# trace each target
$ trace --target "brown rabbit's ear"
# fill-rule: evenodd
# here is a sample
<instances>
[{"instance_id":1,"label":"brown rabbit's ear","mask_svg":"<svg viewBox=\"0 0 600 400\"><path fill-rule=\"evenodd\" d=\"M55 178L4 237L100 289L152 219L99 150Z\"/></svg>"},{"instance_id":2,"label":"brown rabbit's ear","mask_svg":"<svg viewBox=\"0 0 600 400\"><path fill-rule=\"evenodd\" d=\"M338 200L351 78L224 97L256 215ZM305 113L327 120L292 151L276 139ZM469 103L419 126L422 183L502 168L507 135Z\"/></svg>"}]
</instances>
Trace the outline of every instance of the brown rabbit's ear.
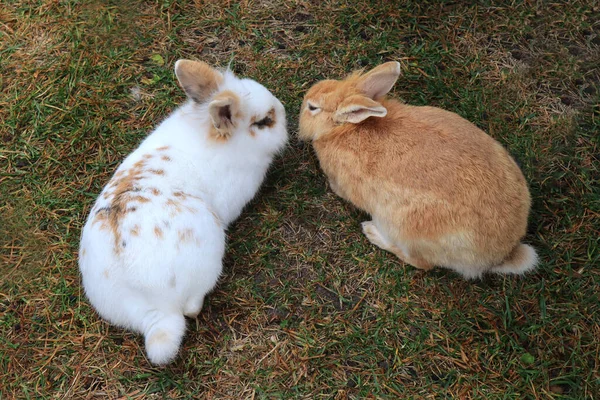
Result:
<instances>
[{"instance_id":1,"label":"brown rabbit's ear","mask_svg":"<svg viewBox=\"0 0 600 400\"><path fill-rule=\"evenodd\" d=\"M237 123L237 121L240 117L240 99L236 94L230 91L224 91L217 96L214 100L210 102L208 109L212 122L218 136L226 137L230 136Z\"/></svg>"},{"instance_id":2,"label":"brown rabbit's ear","mask_svg":"<svg viewBox=\"0 0 600 400\"><path fill-rule=\"evenodd\" d=\"M396 62L387 62L373 69L360 77L357 86L358 89L368 97L376 100L386 95L394 85L400 74L400 63Z\"/></svg>"},{"instance_id":3,"label":"brown rabbit's ear","mask_svg":"<svg viewBox=\"0 0 600 400\"><path fill-rule=\"evenodd\" d=\"M334 122L339 123L345 123L347 122L356 124L361 122L370 117L385 117L387 114L387 109L377 102L367 97L360 95L353 95L342 101L333 115Z\"/></svg>"},{"instance_id":4,"label":"brown rabbit's ear","mask_svg":"<svg viewBox=\"0 0 600 400\"><path fill-rule=\"evenodd\" d=\"M189 97L199 104L205 101L210 95L216 91L224 76L219 72L205 63L200 61L182 60L178 60L175 64L175 73L181 86Z\"/></svg>"}]
</instances>

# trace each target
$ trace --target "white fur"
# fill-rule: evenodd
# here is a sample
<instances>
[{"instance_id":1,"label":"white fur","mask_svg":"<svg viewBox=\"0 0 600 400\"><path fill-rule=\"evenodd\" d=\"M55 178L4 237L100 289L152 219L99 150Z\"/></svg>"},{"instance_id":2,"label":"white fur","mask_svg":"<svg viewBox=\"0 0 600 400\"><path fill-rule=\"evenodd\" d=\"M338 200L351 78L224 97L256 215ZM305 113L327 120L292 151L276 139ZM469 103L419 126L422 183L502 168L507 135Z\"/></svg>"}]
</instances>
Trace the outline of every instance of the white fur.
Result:
<instances>
[{"instance_id":1,"label":"white fur","mask_svg":"<svg viewBox=\"0 0 600 400\"><path fill-rule=\"evenodd\" d=\"M135 181L135 189L124 193L126 197L142 196L150 201L128 200L127 206L136 209L123 215L118 224L119 244L109 223L97 218L106 216L115 198L115 188L108 184L96 201L82 232L79 263L86 295L101 317L116 325L145 334L148 357L153 364L165 364L176 356L185 331L184 315L195 317L201 309L204 296L214 288L221 273L227 225L237 218L246 204L255 196L276 153L282 149L287 141L285 114L282 104L263 86L249 79L239 79L228 71L223 73L223 80L213 96L224 90L231 90L239 96L242 115L230 137L224 141L213 140L209 134L211 123L207 110L210 98L201 105L189 100L162 122L118 168L116 174L134 170L136 164L145 159L139 179ZM255 136L249 135L251 116L263 116L275 108L276 122L271 128L255 129ZM176 197L175 193L185 193L185 198Z\"/></svg>"},{"instance_id":2,"label":"white fur","mask_svg":"<svg viewBox=\"0 0 600 400\"><path fill-rule=\"evenodd\" d=\"M525 244L519 244L519 250L522 254L522 258L517 261L507 261L500 265L491 268L490 271L495 273L504 274L510 274L521 275L534 269L538 262L538 256L536 250L532 246Z\"/></svg>"},{"instance_id":3,"label":"white fur","mask_svg":"<svg viewBox=\"0 0 600 400\"><path fill-rule=\"evenodd\" d=\"M505 261L501 264L487 268L474 268L475 264L469 265L451 265L449 268L457 272L467 279L479 279L485 274L489 272L506 275L508 274L517 275L522 275L534 269L538 262L538 256L536 250L530 245L519 243L517 250L520 256L515 259L510 259Z\"/></svg>"}]
</instances>

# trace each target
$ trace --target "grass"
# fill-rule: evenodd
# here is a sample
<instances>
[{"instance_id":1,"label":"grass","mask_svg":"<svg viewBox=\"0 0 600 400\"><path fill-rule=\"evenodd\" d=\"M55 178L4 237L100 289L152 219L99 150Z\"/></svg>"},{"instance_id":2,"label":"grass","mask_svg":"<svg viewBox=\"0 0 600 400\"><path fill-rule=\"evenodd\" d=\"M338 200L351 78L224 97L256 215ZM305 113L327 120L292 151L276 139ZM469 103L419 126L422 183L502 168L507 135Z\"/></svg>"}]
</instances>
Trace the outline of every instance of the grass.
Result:
<instances>
[{"instance_id":1,"label":"grass","mask_svg":"<svg viewBox=\"0 0 600 400\"><path fill-rule=\"evenodd\" d=\"M270 398L341 399L384 398L591 399L600 397L600 238L600 10L593 0L561 2L341 1L143 1L7 0L0 5L0 298L0 398ZM83 295L76 264L80 230L94 199L124 156L185 97L173 78L173 63L183 57L201 59L263 82L287 107L291 135L295 135L302 94L316 81L391 60L401 61L403 73L392 94L411 104L431 104L457 112L494 136L517 158L531 187L533 204L527 241L537 247L542 260L537 271L523 278L488 277L479 282L466 282L447 270L419 273L368 243L359 230L365 216L331 193L311 149L293 138L285 154L275 162L259 195L230 230L224 276L196 322L191 320L180 357L166 368L152 368L146 360L140 336L111 327L97 317Z\"/></svg>"}]
</instances>

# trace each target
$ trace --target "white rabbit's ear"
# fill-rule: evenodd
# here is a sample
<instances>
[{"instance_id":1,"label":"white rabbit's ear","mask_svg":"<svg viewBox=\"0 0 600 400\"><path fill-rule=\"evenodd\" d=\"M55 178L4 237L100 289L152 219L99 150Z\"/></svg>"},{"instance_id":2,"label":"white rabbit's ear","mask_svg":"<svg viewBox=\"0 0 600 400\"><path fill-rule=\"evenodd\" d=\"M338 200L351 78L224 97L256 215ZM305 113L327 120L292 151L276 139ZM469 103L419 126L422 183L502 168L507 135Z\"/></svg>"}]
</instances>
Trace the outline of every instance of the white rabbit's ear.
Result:
<instances>
[{"instance_id":1,"label":"white rabbit's ear","mask_svg":"<svg viewBox=\"0 0 600 400\"><path fill-rule=\"evenodd\" d=\"M357 88L368 97L376 100L381 98L389 92L397 80L400 74L400 63L396 62L387 62L371 70L359 78Z\"/></svg>"},{"instance_id":2,"label":"white rabbit's ear","mask_svg":"<svg viewBox=\"0 0 600 400\"><path fill-rule=\"evenodd\" d=\"M181 86L189 97L198 103L202 103L208 99L212 93L216 91L223 80L223 75L219 72L205 63L200 61L182 60L178 60L175 64L175 73Z\"/></svg>"},{"instance_id":3,"label":"white rabbit's ear","mask_svg":"<svg viewBox=\"0 0 600 400\"><path fill-rule=\"evenodd\" d=\"M234 93L230 91L225 91L216 96L214 100L210 102L208 109L212 122L216 132L214 132L217 136L226 138L230 136L237 124L237 122L241 116L240 103L239 97Z\"/></svg>"},{"instance_id":4,"label":"white rabbit's ear","mask_svg":"<svg viewBox=\"0 0 600 400\"><path fill-rule=\"evenodd\" d=\"M360 95L353 95L342 101L333 115L334 122L339 123L352 123L356 124L361 122L370 117L385 117L387 114L387 109L377 102L367 97Z\"/></svg>"}]
</instances>

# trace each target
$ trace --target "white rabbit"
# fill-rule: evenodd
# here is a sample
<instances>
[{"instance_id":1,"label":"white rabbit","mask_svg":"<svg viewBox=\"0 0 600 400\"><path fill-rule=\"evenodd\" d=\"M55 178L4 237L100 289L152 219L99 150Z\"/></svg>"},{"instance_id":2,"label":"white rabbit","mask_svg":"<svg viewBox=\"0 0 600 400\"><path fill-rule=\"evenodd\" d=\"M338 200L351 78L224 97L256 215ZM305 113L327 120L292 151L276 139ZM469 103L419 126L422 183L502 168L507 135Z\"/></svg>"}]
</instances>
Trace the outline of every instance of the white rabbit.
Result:
<instances>
[{"instance_id":1,"label":"white rabbit","mask_svg":"<svg viewBox=\"0 0 600 400\"><path fill-rule=\"evenodd\" d=\"M287 136L284 106L264 86L250 79L239 79L230 71L219 72L202 62L179 60L175 65L175 74L190 99L163 121L119 167L96 201L82 232L79 256L79 264L86 295L101 317L116 325L144 334L147 354L152 363L161 365L169 362L176 356L185 331L185 316L196 317L201 310L205 295L213 289L221 273L225 244L225 230L257 192L274 157L286 144Z\"/></svg>"}]
</instances>

